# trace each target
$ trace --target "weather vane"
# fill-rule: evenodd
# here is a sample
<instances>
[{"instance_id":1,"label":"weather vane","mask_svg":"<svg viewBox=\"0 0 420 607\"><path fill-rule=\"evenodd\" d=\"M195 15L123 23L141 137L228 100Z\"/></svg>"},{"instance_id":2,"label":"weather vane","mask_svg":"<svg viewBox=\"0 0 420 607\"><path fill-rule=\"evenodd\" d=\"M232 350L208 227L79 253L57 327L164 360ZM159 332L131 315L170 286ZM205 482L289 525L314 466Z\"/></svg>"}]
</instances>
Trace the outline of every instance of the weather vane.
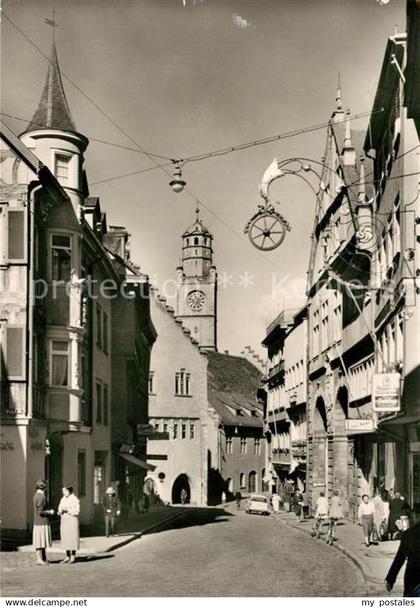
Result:
<instances>
[{"instance_id":1,"label":"weather vane","mask_svg":"<svg viewBox=\"0 0 420 607\"><path fill-rule=\"evenodd\" d=\"M45 23L52 27L53 39L55 42L55 30L58 25L56 21L55 20L55 11L56 10L52 9L52 17L51 19L47 18L45 18Z\"/></svg>"}]
</instances>

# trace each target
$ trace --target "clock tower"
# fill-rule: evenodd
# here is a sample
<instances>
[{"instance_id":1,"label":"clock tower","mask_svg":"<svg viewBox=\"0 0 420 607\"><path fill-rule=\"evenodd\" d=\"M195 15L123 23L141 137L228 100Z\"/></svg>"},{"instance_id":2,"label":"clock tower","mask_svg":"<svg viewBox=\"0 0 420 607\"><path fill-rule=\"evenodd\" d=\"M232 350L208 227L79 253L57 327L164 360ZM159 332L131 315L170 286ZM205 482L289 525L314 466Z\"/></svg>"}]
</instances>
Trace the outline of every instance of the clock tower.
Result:
<instances>
[{"instance_id":1,"label":"clock tower","mask_svg":"<svg viewBox=\"0 0 420 607\"><path fill-rule=\"evenodd\" d=\"M181 265L177 269L178 282L177 287L176 318L182 320L183 325L190 330L192 336L203 349L217 351L217 272L213 262L213 250L212 246L213 236L205 226L199 216L199 211L197 207L195 221L190 227L186 229L182 237L183 244Z\"/></svg>"}]
</instances>

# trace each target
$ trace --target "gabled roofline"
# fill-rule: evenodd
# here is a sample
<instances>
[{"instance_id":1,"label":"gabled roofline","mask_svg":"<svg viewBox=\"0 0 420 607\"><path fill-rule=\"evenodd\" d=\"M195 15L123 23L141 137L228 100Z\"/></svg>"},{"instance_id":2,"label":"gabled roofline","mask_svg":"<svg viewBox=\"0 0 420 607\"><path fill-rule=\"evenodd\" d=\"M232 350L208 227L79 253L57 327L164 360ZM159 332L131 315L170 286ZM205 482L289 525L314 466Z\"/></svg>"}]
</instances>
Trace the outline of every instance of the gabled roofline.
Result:
<instances>
[{"instance_id":1,"label":"gabled roofline","mask_svg":"<svg viewBox=\"0 0 420 607\"><path fill-rule=\"evenodd\" d=\"M380 142L383 132L382 126L388 120L393 108L392 102L400 79L399 73L391 62L393 54L401 66L404 55L404 49L401 43L404 41L405 34L399 34L388 39L381 70L380 76L372 109L369 123L363 148L366 153L371 149L376 149Z\"/></svg>"}]
</instances>

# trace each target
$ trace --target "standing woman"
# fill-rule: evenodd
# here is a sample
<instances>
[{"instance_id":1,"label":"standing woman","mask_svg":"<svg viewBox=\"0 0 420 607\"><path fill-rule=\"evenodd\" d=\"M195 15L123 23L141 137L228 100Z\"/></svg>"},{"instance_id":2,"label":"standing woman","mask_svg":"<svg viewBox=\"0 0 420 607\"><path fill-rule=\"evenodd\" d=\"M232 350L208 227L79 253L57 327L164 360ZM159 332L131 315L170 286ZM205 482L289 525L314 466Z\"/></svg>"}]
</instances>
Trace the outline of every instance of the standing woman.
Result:
<instances>
[{"instance_id":1,"label":"standing woman","mask_svg":"<svg viewBox=\"0 0 420 607\"><path fill-rule=\"evenodd\" d=\"M46 549L51 546L51 533L49 519L48 517L54 515L54 510L47 509L47 501L45 493L47 485L45 480L39 480L36 484L36 490L33 496L34 515L33 538L33 544L37 554L36 565L47 565L48 563L46 556Z\"/></svg>"},{"instance_id":2,"label":"standing woman","mask_svg":"<svg viewBox=\"0 0 420 607\"><path fill-rule=\"evenodd\" d=\"M80 504L79 500L73 492L73 487L70 485L64 485L62 489L63 496L58 507L58 513L61 517L60 534L62 547L66 552L66 558L61 562L71 564L75 563L75 559L76 551L79 550L79 522L78 518L80 510Z\"/></svg>"}]
</instances>

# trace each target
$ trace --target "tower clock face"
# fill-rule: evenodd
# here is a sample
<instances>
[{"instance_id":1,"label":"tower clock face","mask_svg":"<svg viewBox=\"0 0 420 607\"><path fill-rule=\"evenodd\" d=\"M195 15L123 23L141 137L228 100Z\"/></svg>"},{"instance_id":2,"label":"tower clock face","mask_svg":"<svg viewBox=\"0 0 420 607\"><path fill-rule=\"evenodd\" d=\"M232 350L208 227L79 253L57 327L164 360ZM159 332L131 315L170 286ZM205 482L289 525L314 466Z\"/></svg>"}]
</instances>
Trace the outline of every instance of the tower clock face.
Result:
<instances>
[{"instance_id":1,"label":"tower clock face","mask_svg":"<svg viewBox=\"0 0 420 607\"><path fill-rule=\"evenodd\" d=\"M192 310L195 311L200 311L204 305L205 297L204 293L200 291L196 290L190 292L187 297L187 303Z\"/></svg>"}]
</instances>

